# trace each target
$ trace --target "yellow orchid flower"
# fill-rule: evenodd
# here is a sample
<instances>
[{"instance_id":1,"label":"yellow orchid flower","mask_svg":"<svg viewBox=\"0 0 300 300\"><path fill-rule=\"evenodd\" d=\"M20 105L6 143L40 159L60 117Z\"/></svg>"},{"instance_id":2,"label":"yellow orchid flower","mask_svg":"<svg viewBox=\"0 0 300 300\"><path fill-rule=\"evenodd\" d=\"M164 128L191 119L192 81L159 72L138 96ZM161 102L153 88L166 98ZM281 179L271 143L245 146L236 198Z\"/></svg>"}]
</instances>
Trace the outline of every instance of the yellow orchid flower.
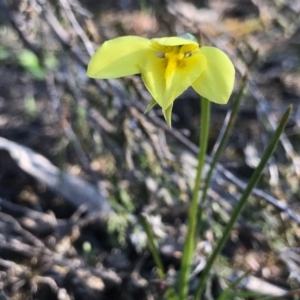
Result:
<instances>
[{"instance_id":1,"label":"yellow orchid flower","mask_svg":"<svg viewBox=\"0 0 300 300\"><path fill-rule=\"evenodd\" d=\"M157 103L163 110L167 123L171 126L171 113L174 100L186 90L191 85L197 93L213 102L221 104L226 104L232 92L234 82L235 72L234 66L226 54L217 48L213 47L201 47L191 34L185 34L179 37L166 37L162 38L148 39L136 36L128 36L116 38L105 42L95 53L92 57L89 63L87 73L88 77L106 79L113 78L117 78L130 75L141 74L144 83L153 98L152 102L147 106L146 112L150 109Z\"/></svg>"}]
</instances>

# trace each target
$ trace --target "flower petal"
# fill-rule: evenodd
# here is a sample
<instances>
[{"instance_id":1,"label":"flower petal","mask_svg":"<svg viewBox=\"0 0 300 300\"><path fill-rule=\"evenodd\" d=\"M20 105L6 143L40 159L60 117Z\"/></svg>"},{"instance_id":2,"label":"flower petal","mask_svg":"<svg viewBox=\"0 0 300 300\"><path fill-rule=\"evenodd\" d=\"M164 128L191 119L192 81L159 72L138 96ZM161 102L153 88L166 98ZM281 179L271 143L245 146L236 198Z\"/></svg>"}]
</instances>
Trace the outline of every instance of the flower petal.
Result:
<instances>
[{"instance_id":1,"label":"flower petal","mask_svg":"<svg viewBox=\"0 0 300 300\"><path fill-rule=\"evenodd\" d=\"M139 64L146 59L149 51L153 51L151 47L151 41L147 39L135 36L126 36L107 41L100 47L92 57L89 63L87 73L88 77L105 79L112 78L117 78L140 73L140 69Z\"/></svg>"},{"instance_id":2,"label":"flower petal","mask_svg":"<svg viewBox=\"0 0 300 300\"><path fill-rule=\"evenodd\" d=\"M141 64L142 71L141 72L143 80L147 88L153 97L163 110L166 110L178 96L184 92L199 76L203 72L206 67L205 58L202 54L196 51L189 57L187 57L177 63L164 58L157 58L154 51L153 57L150 57ZM169 64L175 64L170 66Z\"/></svg>"},{"instance_id":3,"label":"flower petal","mask_svg":"<svg viewBox=\"0 0 300 300\"><path fill-rule=\"evenodd\" d=\"M171 128L172 119L172 115L173 103L165 110L163 110L162 109L165 120L170 128Z\"/></svg>"},{"instance_id":4,"label":"flower petal","mask_svg":"<svg viewBox=\"0 0 300 300\"><path fill-rule=\"evenodd\" d=\"M196 42L192 40L186 38L180 37L165 37L161 38L157 38L151 39L152 42L157 43L161 45L168 46L177 46L189 44L193 44L198 46L200 45Z\"/></svg>"},{"instance_id":5,"label":"flower petal","mask_svg":"<svg viewBox=\"0 0 300 300\"><path fill-rule=\"evenodd\" d=\"M232 92L234 83L235 75L235 70L233 65L231 61L226 54L217 48L211 47L202 47L198 50L205 56L207 64L205 71L200 74L199 78L191 86L202 96L213 102L221 104L225 104L227 103Z\"/></svg>"}]
</instances>

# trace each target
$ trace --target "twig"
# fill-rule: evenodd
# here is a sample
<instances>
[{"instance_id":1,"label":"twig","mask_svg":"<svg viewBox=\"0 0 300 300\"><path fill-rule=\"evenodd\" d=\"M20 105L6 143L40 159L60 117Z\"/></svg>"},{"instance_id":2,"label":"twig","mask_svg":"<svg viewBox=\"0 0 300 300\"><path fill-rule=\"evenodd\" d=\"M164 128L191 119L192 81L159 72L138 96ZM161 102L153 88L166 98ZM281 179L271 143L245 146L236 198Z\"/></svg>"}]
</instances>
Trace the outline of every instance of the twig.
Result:
<instances>
[{"instance_id":1,"label":"twig","mask_svg":"<svg viewBox=\"0 0 300 300\"><path fill-rule=\"evenodd\" d=\"M30 221L30 225L28 227L27 231L33 233L37 236L45 235L53 232L57 223L54 216L39 212L6 200L0 197L0 208L2 212L9 214L15 218L19 219L19 223L26 228L28 224L27 225L27 221Z\"/></svg>"},{"instance_id":2,"label":"twig","mask_svg":"<svg viewBox=\"0 0 300 300\"><path fill-rule=\"evenodd\" d=\"M76 18L73 13L68 1L66 0L60 0L60 2L62 6L65 11L67 16L76 32L81 39L84 44L86 49L90 56L94 53L94 48L92 44L86 35L82 28L79 24Z\"/></svg>"},{"instance_id":3,"label":"twig","mask_svg":"<svg viewBox=\"0 0 300 300\"><path fill-rule=\"evenodd\" d=\"M49 7L49 3L43 0L33 0L38 8L37 11L41 11L40 12L42 16L53 31L57 38L64 48L68 49L73 56L79 63L85 67L87 66L88 58L88 57L84 55L83 57L82 52L77 46L71 45L71 41L69 35L64 29L59 22L56 17L53 13L51 8Z\"/></svg>"},{"instance_id":4,"label":"twig","mask_svg":"<svg viewBox=\"0 0 300 300\"><path fill-rule=\"evenodd\" d=\"M7 214L0 212L1 222L5 223L6 225L7 230L12 231L16 234L17 234L21 236L27 240L27 242L37 249L36 251L40 251L44 253L51 253L48 251L50 251L41 240L36 237L28 231L21 227L17 220L11 216ZM18 242L16 238L17 244L14 246L18 247L19 240ZM10 240L12 244L13 246L13 241L11 240ZM31 255L35 256L34 255L33 252Z\"/></svg>"}]
</instances>

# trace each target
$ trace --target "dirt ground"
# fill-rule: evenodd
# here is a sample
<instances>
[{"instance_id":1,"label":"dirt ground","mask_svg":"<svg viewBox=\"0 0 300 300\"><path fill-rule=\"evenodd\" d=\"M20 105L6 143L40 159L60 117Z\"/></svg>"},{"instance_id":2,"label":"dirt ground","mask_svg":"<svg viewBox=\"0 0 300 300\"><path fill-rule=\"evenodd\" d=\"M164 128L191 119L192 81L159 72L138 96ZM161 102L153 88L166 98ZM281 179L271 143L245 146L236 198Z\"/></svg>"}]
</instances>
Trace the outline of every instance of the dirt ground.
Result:
<instances>
[{"instance_id":1,"label":"dirt ground","mask_svg":"<svg viewBox=\"0 0 300 300\"><path fill-rule=\"evenodd\" d=\"M175 101L172 130L166 125L159 110L143 113L151 98L137 75L116 80L91 80L86 75L86 66L94 50L105 40L124 35L136 35L149 38L178 35L190 31L202 44L217 46L228 54L234 63L237 72L235 88L231 101L225 106L212 105L211 130L208 147L211 154L244 75L253 61L236 125L215 173L205 206L205 226L200 229L191 282L192 292L205 262L256 166L279 119L289 104L293 104L292 115L280 143L213 270L203 299L217 299L226 286L247 271L245 277L236 288L240 294L233 299L258 299L257 293L275 296L300 288L300 208L299 204L300 150L300 2L296 0L248 0L164 1L152 0L138 1L0 0L0 299L25 300L113 299L124 300L162 299L165 287L176 282L187 224L187 214L195 171L200 115L199 97L190 89ZM154 263L147 249L146 237L139 218L142 213L147 215L155 234L168 278L167 282L158 280ZM283 299L298 299L295 294Z\"/></svg>"}]
</instances>

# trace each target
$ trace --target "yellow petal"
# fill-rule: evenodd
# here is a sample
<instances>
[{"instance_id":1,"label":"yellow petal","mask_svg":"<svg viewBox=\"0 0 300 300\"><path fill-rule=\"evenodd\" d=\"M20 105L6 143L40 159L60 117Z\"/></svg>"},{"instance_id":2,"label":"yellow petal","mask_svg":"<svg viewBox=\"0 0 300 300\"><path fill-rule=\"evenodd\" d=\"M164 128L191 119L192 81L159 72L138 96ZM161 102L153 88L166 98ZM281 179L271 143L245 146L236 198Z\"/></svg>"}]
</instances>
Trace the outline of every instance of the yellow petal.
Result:
<instances>
[{"instance_id":1,"label":"yellow petal","mask_svg":"<svg viewBox=\"0 0 300 300\"><path fill-rule=\"evenodd\" d=\"M205 70L201 74L197 80L193 83L192 87L202 96L213 102L221 104L225 104L227 103L232 92L234 83L235 75L235 70L233 65L231 61L225 53L218 49L213 47L202 47L198 50L205 56L207 65Z\"/></svg>"},{"instance_id":2,"label":"yellow petal","mask_svg":"<svg viewBox=\"0 0 300 300\"><path fill-rule=\"evenodd\" d=\"M186 38L180 37L165 37L161 38L157 38L153 39L150 40L154 43L157 43L161 45L168 46L178 46L182 45L193 44L198 46L198 43L192 40Z\"/></svg>"},{"instance_id":3,"label":"yellow petal","mask_svg":"<svg viewBox=\"0 0 300 300\"><path fill-rule=\"evenodd\" d=\"M87 73L88 77L105 79L112 78L117 78L140 73L140 69L139 64L146 59L148 51L153 51L151 48L152 42L147 39L135 36L126 36L107 41L100 47L92 57L89 63Z\"/></svg>"},{"instance_id":4,"label":"yellow petal","mask_svg":"<svg viewBox=\"0 0 300 300\"><path fill-rule=\"evenodd\" d=\"M141 66L142 70L142 78L147 88L153 97L163 110L166 110L178 96L182 94L199 76L205 68L205 57L197 51L189 57L185 58L179 62L165 58L159 58L155 56L155 51L153 57L148 57Z\"/></svg>"},{"instance_id":5,"label":"yellow petal","mask_svg":"<svg viewBox=\"0 0 300 300\"><path fill-rule=\"evenodd\" d=\"M165 120L170 128L171 128L172 119L172 115L173 103L165 110L163 110L163 113Z\"/></svg>"}]
</instances>

